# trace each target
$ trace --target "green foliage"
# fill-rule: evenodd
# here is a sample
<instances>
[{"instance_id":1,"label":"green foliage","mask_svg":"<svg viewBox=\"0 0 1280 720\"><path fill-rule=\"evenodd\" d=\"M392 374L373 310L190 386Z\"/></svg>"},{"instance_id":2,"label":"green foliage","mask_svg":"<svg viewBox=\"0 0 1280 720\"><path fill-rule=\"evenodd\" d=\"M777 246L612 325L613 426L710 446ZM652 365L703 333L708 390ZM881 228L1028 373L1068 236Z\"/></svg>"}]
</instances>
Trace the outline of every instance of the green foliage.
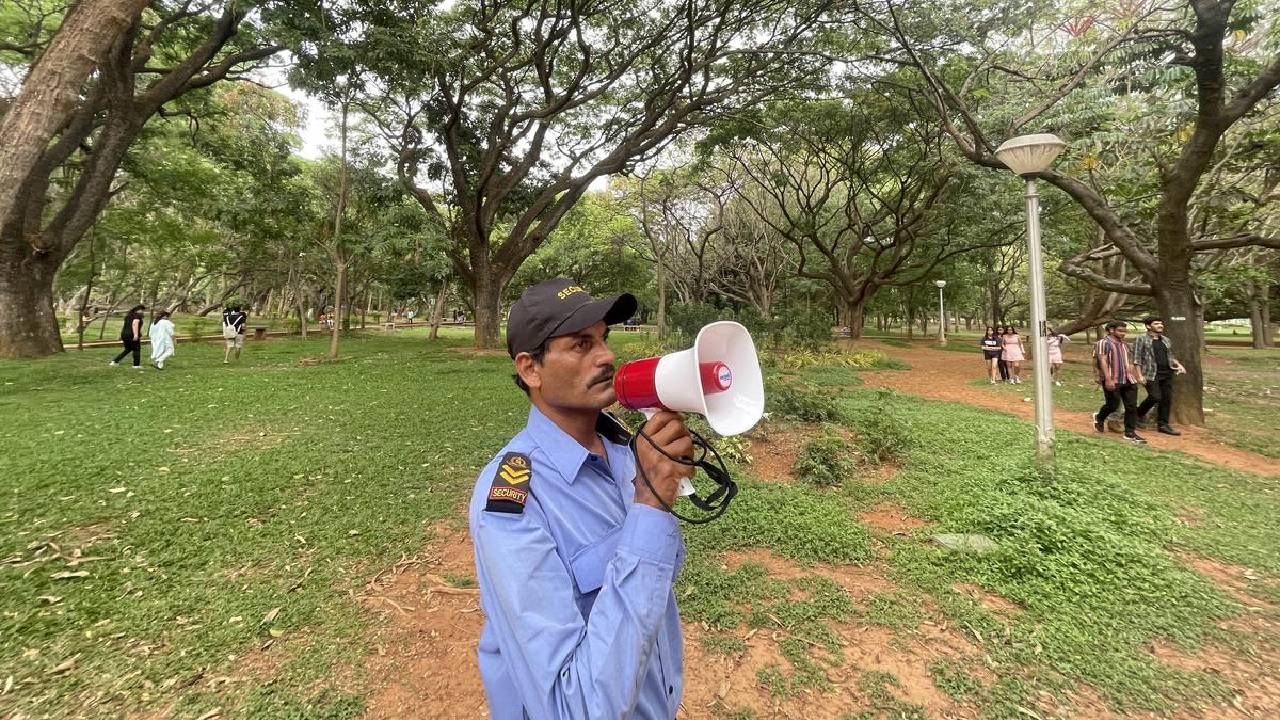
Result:
<instances>
[{"instance_id":1,"label":"green foliage","mask_svg":"<svg viewBox=\"0 0 1280 720\"><path fill-rule=\"evenodd\" d=\"M738 655L748 650L748 645L743 639L736 636L722 633L707 634L702 639L702 646L709 653L720 655Z\"/></svg>"},{"instance_id":2,"label":"green foliage","mask_svg":"<svg viewBox=\"0 0 1280 720\"><path fill-rule=\"evenodd\" d=\"M185 324L189 336L195 338L202 337L213 326L213 321L209 318L205 316L196 316L189 319Z\"/></svg>"},{"instance_id":3,"label":"green foliage","mask_svg":"<svg viewBox=\"0 0 1280 720\"><path fill-rule=\"evenodd\" d=\"M878 405L869 412L861 415L855 426L858 436L858 444L859 448L868 461L875 464L881 464L899 457L914 445L912 429L897 413L889 401L887 393L881 393Z\"/></svg>"},{"instance_id":4,"label":"green foliage","mask_svg":"<svg viewBox=\"0 0 1280 720\"><path fill-rule=\"evenodd\" d=\"M819 487L834 487L839 486L856 472L856 458L853 448L843 439L833 434L807 441L801 450L792 469L792 475L797 479Z\"/></svg>"},{"instance_id":5,"label":"green foliage","mask_svg":"<svg viewBox=\"0 0 1280 720\"><path fill-rule=\"evenodd\" d=\"M783 345L812 352L820 351L832 343L832 325L830 313L823 308L789 314L787 321L781 325L779 334Z\"/></svg>"},{"instance_id":6,"label":"green foliage","mask_svg":"<svg viewBox=\"0 0 1280 720\"><path fill-rule=\"evenodd\" d=\"M785 416L808 422L824 422L837 420L841 415L835 402L829 394L825 394L818 388L810 384L786 382L775 382L768 388L766 404L769 411Z\"/></svg>"}]
</instances>

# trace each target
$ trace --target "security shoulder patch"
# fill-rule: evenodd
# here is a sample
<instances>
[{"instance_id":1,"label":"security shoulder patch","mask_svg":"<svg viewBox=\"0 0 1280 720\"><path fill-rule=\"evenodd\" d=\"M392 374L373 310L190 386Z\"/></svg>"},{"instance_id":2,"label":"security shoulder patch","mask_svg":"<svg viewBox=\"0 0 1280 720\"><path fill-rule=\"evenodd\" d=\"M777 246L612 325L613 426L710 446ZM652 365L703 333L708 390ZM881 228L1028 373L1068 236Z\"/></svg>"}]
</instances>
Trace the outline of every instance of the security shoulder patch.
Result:
<instances>
[{"instance_id":1,"label":"security shoulder patch","mask_svg":"<svg viewBox=\"0 0 1280 720\"><path fill-rule=\"evenodd\" d=\"M528 495L532 470L532 466L528 456L517 452L508 452L499 464L488 494L485 510L491 512L518 514L523 513Z\"/></svg>"}]
</instances>

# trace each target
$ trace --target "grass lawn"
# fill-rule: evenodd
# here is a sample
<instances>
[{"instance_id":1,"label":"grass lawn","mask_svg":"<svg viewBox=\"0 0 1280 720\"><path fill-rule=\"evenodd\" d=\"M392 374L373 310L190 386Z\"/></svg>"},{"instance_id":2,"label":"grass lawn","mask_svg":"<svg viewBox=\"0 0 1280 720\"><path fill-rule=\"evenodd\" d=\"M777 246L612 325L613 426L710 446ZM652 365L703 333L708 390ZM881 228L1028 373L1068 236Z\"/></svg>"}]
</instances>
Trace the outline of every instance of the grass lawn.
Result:
<instances>
[{"instance_id":1,"label":"grass lawn","mask_svg":"<svg viewBox=\"0 0 1280 720\"><path fill-rule=\"evenodd\" d=\"M375 617L354 598L366 581L405 555L421 552L438 520L457 519L477 470L523 424L527 403L510 381L506 355L468 353L467 331L446 331L443 343L428 344L420 330L347 340L339 363L302 361L323 355L325 340L250 342L240 363L224 367L219 344L183 344L165 372L106 367L108 349L0 364L0 490L8 498L0 515L0 717L199 717L216 707L227 718L357 718L376 679L360 674ZM784 704L852 682L869 701L859 717L925 718L926 710L902 698L895 675L859 666L847 629L853 625L880 627L905 645L924 622L957 629L978 651L929 663L931 682L955 702L988 717L1022 717L1049 696L1066 701L1087 685L1114 708L1165 710L1231 698L1223 676L1161 663L1147 649L1156 639L1190 652L1209 643L1242 652L1274 652L1280 640L1222 627L1245 614L1240 599L1184 565L1189 556L1248 566L1259 616L1274 621L1280 600L1280 481L1185 463L1174 457L1062 432L1057 473L1049 478L1031 469L1025 423L1001 414L860 388L853 368L804 369L791 389L769 391L824 422L789 420L778 411L763 429L848 437L851 458L885 447L897 472L883 473L866 461L819 485L768 478L734 451L743 488L730 513L711 525L685 528L689 554L677 592L686 624L699 629L706 652L741 655L748 642L770 642L778 660L742 680ZM990 555L956 554L928 542L933 532L983 533L999 544ZM893 588L861 595L830 579L827 569L876 568ZM889 502L924 524L900 535L866 524L859 514ZM800 572L782 576L760 562L725 565L729 554L760 549L794 564ZM1017 609L998 613L959 589L963 583L1004 598ZM725 717L759 717L758 711L729 702L714 711ZM643 337L614 335L623 353L639 352ZM806 389L804 379L824 381L830 392Z\"/></svg>"}]
</instances>

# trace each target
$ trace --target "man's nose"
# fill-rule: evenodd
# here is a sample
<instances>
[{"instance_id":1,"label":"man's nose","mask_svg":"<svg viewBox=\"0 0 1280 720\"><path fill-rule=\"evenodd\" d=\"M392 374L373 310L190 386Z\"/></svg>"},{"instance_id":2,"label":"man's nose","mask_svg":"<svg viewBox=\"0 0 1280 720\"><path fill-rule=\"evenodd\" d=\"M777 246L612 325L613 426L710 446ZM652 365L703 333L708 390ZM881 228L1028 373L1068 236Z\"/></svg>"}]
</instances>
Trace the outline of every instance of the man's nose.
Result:
<instances>
[{"instance_id":1,"label":"man's nose","mask_svg":"<svg viewBox=\"0 0 1280 720\"><path fill-rule=\"evenodd\" d=\"M616 354L611 349L607 344L602 344L600 352L597 359L597 363L602 366L605 365L614 365L617 358Z\"/></svg>"}]
</instances>

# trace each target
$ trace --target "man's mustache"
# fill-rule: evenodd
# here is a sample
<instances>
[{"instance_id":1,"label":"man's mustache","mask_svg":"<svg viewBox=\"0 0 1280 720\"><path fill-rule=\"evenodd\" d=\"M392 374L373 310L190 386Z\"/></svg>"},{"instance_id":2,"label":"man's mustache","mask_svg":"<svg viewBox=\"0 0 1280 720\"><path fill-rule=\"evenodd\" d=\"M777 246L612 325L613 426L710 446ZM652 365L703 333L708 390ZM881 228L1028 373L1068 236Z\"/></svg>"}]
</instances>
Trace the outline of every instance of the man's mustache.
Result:
<instances>
[{"instance_id":1,"label":"man's mustache","mask_svg":"<svg viewBox=\"0 0 1280 720\"><path fill-rule=\"evenodd\" d=\"M593 387L598 384L605 382L612 382L615 372L614 368L611 367L604 370L592 379L589 383L589 387Z\"/></svg>"}]
</instances>

